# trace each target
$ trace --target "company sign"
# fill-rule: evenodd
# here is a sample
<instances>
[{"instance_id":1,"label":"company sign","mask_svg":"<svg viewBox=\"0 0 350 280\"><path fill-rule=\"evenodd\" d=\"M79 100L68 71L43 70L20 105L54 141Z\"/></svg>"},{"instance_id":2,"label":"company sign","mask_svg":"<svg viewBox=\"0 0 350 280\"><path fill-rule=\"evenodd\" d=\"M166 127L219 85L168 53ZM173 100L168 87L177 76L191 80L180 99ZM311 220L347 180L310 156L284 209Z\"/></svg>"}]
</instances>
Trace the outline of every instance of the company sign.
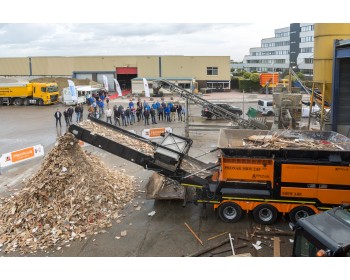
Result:
<instances>
[{"instance_id":1,"label":"company sign","mask_svg":"<svg viewBox=\"0 0 350 280\"><path fill-rule=\"evenodd\" d=\"M16 163L25 161L34 158L41 156L44 156L44 149L42 145L36 145L34 146L19 150L3 154L0 159L0 167L6 167Z\"/></svg>"},{"instance_id":2,"label":"company sign","mask_svg":"<svg viewBox=\"0 0 350 280\"><path fill-rule=\"evenodd\" d=\"M172 128L170 127L166 127L168 128L160 128L144 129L142 132L142 136L149 139L152 138L158 138L163 137L165 133L172 133Z\"/></svg>"}]
</instances>

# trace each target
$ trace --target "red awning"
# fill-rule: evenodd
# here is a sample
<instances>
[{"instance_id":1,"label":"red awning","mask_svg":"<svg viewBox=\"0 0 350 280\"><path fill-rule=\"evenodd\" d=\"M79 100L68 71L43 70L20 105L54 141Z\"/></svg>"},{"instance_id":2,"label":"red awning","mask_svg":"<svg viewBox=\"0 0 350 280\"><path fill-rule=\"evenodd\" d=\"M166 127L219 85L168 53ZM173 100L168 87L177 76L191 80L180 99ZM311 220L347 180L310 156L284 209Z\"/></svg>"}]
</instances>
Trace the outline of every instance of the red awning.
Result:
<instances>
[{"instance_id":1,"label":"red awning","mask_svg":"<svg viewBox=\"0 0 350 280\"><path fill-rule=\"evenodd\" d=\"M116 70L117 75L120 74L137 74L137 67L117 67Z\"/></svg>"}]
</instances>

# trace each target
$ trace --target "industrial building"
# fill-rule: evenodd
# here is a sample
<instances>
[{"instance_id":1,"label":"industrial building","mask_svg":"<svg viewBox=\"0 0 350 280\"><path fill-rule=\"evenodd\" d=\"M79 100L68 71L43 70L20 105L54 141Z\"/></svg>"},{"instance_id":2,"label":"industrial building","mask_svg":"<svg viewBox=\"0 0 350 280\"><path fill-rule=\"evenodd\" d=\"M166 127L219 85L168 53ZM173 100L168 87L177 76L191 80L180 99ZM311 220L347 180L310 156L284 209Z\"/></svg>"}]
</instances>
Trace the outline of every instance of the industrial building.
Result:
<instances>
[{"instance_id":1,"label":"industrial building","mask_svg":"<svg viewBox=\"0 0 350 280\"><path fill-rule=\"evenodd\" d=\"M34 57L0 58L0 75L5 77L18 76L31 78L44 77L70 77L80 79L89 79L103 84L103 74L108 78L109 91L115 91L114 79L117 79L122 89L129 89L137 91L143 90L139 83L142 85L142 78L146 78L151 86L153 80L161 78L166 79L179 85L185 88L190 88L191 83L195 82L199 89L203 88L221 91L230 90L230 56L74 56L70 57L62 56L57 56L53 57Z\"/></svg>"},{"instance_id":2,"label":"industrial building","mask_svg":"<svg viewBox=\"0 0 350 280\"><path fill-rule=\"evenodd\" d=\"M289 67L293 67L296 72L300 72L307 76L312 76L313 74L314 33L314 24L310 23L293 23L288 27L275 29L275 36L271 38L265 38L261 40L261 46L252 48L249 51L250 54L244 57L243 64L244 69L249 72L281 72L288 71Z\"/></svg>"}]
</instances>

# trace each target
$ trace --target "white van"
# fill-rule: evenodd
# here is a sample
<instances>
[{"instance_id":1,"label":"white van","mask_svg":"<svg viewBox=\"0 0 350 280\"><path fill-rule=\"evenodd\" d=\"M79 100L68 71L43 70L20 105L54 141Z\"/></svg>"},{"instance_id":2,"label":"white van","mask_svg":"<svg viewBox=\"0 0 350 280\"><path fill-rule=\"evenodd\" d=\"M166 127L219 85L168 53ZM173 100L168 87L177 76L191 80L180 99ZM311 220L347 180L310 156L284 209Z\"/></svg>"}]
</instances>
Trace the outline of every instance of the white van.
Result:
<instances>
[{"instance_id":1,"label":"white van","mask_svg":"<svg viewBox=\"0 0 350 280\"><path fill-rule=\"evenodd\" d=\"M84 104L86 103L88 98L93 97L95 96L100 88L94 88L90 86L76 86L77 97L77 101L73 101L71 93L69 89L69 87L63 88L62 95L63 100L61 101L66 105L71 105Z\"/></svg>"},{"instance_id":2,"label":"white van","mask_svg":"<svg viewBox=\"0 0 350 280\"><path fill-rule=\"evenodd\" d=\"M261 113L263 115L269 116L273 116L274 114L273 105L273 101L269 100L258 100L258 102L257 111Z\"/></svg>"}]
</instances>

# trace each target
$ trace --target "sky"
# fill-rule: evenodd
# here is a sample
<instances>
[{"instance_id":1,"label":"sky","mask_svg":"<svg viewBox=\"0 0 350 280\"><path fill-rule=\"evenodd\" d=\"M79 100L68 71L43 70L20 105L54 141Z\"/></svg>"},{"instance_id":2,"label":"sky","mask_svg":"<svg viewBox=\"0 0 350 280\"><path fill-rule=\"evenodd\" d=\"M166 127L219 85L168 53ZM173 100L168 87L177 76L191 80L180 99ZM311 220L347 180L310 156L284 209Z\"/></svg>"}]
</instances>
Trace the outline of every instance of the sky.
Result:
<instances>
[{"instance_id":1,"label":"sky","mask_svg":"<svg viewBox=\"0 0 350 280\"><path fill-rule=\"evenodd\" d=\"M145 1L138 0L126 1L99 0L93 5L88 2L61 0L51 7L41 0L21 1L13 0L4 2L5 7L14 13L2 13L0 20L0 57L56 56L131 55L172 55L201 56L229 56L233 61L241 62L251 47L259 47L263 38L274 37L274 29L286 27L293 22L325 22L330 21L327 17L335 7L324 7L324 3L319 3L315 6L300 0L295 0L289 11L280 1L272 0L265 2L257 0L251 0L247 3L235 1L218 0L209 2L179 0L171 2L151 0ZM342 18L348 19L348 15L341 9L337 9L336 20L341 23ZM316 9L324 9L327 13L323 13ZM310 8L316 12L310 13ZM333 3L342 0L334 0Z\"/></svg>"},{"instance_id":2,"label":"sky","mask_svg":"<svg viewBox=\"0 0 350 280\"><path fill-rule=\"evenodd\" d=\"M0 25L0 53L2 57L55 56L124 55L172 55L201 56L229 56L235 61L242 61L244 56L249 53L249 48L260 46L260 38L273 37L275 28L286 27L290 23L281 23L277 25L273 23L258 24L254 23L162 23L110 23L106 24L100 23L70 23L58 24L52 23L48 24L40 23L9 23Z\"/></svg>"}]
</instances>

